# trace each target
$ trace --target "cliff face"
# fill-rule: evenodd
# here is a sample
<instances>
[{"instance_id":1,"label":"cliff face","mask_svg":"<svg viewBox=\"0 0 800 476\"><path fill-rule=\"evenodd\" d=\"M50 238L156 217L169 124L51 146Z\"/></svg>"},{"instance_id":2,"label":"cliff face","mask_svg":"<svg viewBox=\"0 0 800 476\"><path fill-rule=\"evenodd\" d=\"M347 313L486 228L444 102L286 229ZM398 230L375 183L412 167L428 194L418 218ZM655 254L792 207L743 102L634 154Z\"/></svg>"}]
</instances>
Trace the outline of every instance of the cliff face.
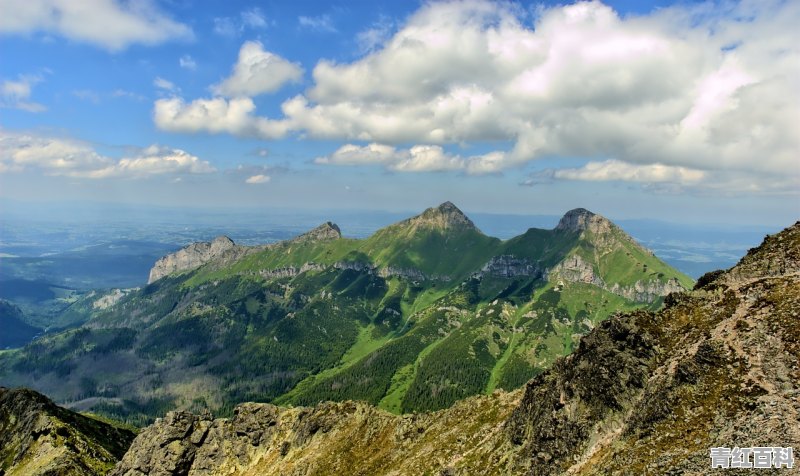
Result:
<instances>
[{"instance_id":1,"label":"cliff face","mask_svg":"<svg viewBox=\"0 0 800 476\"><path fill-rule=\"evenodd\" d=\"M56 406L44 396L28 389L8 389L0 387L0 474L15 475L89 475L106 474L122 456L134 438L133 432L115 427Z\"/></svg>"},{"instance_id":2,"label":"cliff face","mask_svg":"<svg viewBox=\"0 0 800 476\"><path fill-rule=\"evenodd\" d=\"M211 242L201 242L191 244L172 254L167 255L158 260L150 272L148 282L149 284L169 274L191 270L199 267L209 262L214 259L219 258L226 254L231 254L238 255L237 251L241 251L243 247L238 247L229 237L221 236L216 238Z\"/></svg>"},{"instance_id":3,"label":"cliff face","mask_svg":"<svg viewBox=\"0 0 800 476\"><path fill-rule=\"evenodd\" d=\"M670 295L659 313L639 311L607 319L581 340L577 350L529 382L522 393L501 393L461 401L451 408L434 413L394 416L361 403L324 403L312 408L283 409L263 404L242 404L231 420L175 412L142 432L113 474L365 474L536 474L706 474L710 466L709 448L719 446L757 447L762 445L800 448L800 221L750 252L733 270L704 277L692 291Z\"/></svg>"}]
</instances>

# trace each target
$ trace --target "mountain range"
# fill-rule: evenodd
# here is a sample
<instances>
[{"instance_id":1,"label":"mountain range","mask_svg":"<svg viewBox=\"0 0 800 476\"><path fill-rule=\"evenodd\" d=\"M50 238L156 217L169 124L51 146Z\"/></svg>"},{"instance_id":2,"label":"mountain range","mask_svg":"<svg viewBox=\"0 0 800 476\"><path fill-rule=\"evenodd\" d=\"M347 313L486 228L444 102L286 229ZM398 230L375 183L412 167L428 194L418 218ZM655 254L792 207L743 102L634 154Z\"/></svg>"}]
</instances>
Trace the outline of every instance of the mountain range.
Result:
<instances>
[{"instance_id":1,"label":"mountain range","mask_svg":"<svg viewBox=\"0 0 800 476\"><path fill-rule=\"evenodd\" d=\"M158 260L151 270L149 284L138 291L106 295L80 328L40 338L24 348L0 354L0 378L5 385L32 387L77 410L89 410L142 426L168 410L181 409L231 415L236 404L250 401L309 406L324 401L361 400L397 414L442 409L469 396L516 389L551 366L556 359L573 351L581 337L617 311L658 308L667 294L691 288L692 280L664 263L610 221L584 209L569 210L553 230L533 229L506 241L485 235L450 201L385 228L364 239L344 238L338 226L329 222L295 238L269 245L242 246L225 237L191 245Z\"/></svg>"},{"instance_id":2,"label":"mountain range","mask_svg":"<svg viewBox=\"0 0 800 476\"><path fill-rule=\"evenodd\" d=\"M690 291L669 294L658 312L640 309L606 318L582 338L571 354L558 360L519 389L469 397L439 411L396 415L364 402L326 402L308 407L283 407L262 403L245 403L236 407L229 418L213 418L210 413L171 412L141 431L110 473L116 475L163 474L245 474L366 475L379 474L506 475L706 474L711 472L710 448L800 447L800 333L800 226L798 222L749 251L733 269L705 274ZM52 474L24 466L34 452L43 459L56 455L85 459L87 440L108 449L109 437L130 441L107 423L99 423L94 431L74 431L82 424L70 422L77 414L53 406L47 399L29 390L0 390L0 462L6 474ZM35 432L19 422L58 412L62 430ZM109 465L64 472L58 474L102 474ZM794 474L785 468L759 471ZM30 444L41 439L51 446ZM106 452L119 455L118 447Z\"/></svg>"}]
</instances>

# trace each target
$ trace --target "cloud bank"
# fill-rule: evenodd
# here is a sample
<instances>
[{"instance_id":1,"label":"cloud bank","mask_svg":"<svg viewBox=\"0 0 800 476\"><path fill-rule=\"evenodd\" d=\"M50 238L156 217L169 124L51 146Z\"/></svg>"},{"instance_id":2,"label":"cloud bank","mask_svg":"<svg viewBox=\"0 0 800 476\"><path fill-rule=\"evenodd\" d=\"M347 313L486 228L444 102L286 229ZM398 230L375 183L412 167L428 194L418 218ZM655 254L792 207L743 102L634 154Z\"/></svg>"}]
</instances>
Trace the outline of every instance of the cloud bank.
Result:
<instances>
[{"instance_id":1,"label":"cloud bank","mask_svg":"<svg viewBox=\"0 0 800 476\"><path fill-rule=\"evenodd\" d=\"M371 40L365 56L346 64L323 60L312 69L313 84L302 94L284 100L279 118L259 117L250 96L274 91L302 73L259 74L243 54L246 49L270 58L260 45L244 44L232 76L213 88L218 97L188 101L178 98L157 100L153 114L158 127L170 131L224 133L273 139L291 134L352 142L315 162L340 165L379 164L396 171L462 170L474 174L497 172L543 158L582 157L592 162L582 169L565 169L560 172L564 179L668 182L701 182L721 173L736 173L767 181L788 175L799 184L797 158L800 147L800 89L795 85L800 74L800 3L773 1L686 5L660 9L646 15L621 17L611 8L597 1L539 9L533 17L511 4L478 0L466 0L425 4L390 36ZM445 152L449 145L497 144L497 151L465 158ZM292 65L278 56L279 64Z\"/></svg>"},{"instance_id":2,"label":"cloud bank","mask_svg":"<svg viewBox=\"0 0 800 476\"><path fill-rule=\"evenodd\" d=\"M179 149L175 149L154 145L137 151L131 156L115 159L99 154L88 144L78 141L66 139L31 135L0 130L0 172L5 173L21 172L28 170L38 170L50 175L97 179L114 177L129 178L142 178L159 175L176 174L199 174L210 173L216 170L210 163Z\"/></svg>"},{"instance_id":3,"label":"cloud bank","mask_svg":"<svg viewBox=\"0 0 800 476\"><path fill-rule=\"evenodd\" d=\"M71 40L90 44L113 51L121 50L133 44L152 45L175 39L191 39L193 35L191 28L170 18L156 7L153 2L145 0L135 1L101 0L0 0L0 33L25 35L40 32L57 35Z\"/></svg>"}]
</instances>

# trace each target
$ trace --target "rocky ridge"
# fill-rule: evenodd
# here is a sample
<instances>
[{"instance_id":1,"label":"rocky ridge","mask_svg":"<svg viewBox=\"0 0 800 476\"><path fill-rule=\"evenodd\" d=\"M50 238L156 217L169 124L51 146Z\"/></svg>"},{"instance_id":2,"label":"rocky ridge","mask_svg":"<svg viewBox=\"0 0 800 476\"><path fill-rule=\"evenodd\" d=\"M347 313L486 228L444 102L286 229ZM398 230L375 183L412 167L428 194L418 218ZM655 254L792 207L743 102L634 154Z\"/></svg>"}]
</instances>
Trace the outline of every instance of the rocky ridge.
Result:
<instances>
[{"instance_id":1,"label":"rocky ridge","mask_svg":"<svg viewBox=\"0 0 800 476\"><path fill-rule=\"evenodd\" d=\"M596 272L593 265L577 254L573 254L563 260L547 272L547 276L552 279L562 279L569 282L592 284L612 293L618 295L635 302L653 303L656 299L666 296L671 293L684 291L685 289L676 278L671 278L665 281L654 279L646 281L640 280L628 286L621 286L618 282L608 286Z\"/></svg>"},{"instance_id":2,"label":"rocky ridge","mask_svg":"<svg viewBox=\"0 0 800 476\"><path fill-rule=\"evenodd\" d=\"M209 242L192 243L174 253L164 256L157 261L149 273L148 285L169 274L191 270L199 267L213 260L226 255L237 257L243 255L245 248L237 245L229 238L225 236L220 236Z\"/></svg>"},{"instance_id":3,"label":"rocky ridge","mask_svg":"<svg viewBox=\"0 0 800 476\"><path fill-rule=\"evenodd\" d=\"M731 271L706 275L692 291L670 294L660 312L637 311L607 319L581 340L577 350L528 383L522 395L497 392L487 397L473 397L440 412L396 417L358 402L326 403L310 408L282 409L264 404L243 404L230 420L174 413L142 432L113 474L366 474L529 474L533 475L658 474L707 474L710 447L800 446L800 221L753 250Z\"/></svg>"},{"instance_id":4,"label":"rocky ridge","mask_svg":"<svg viewBox=\"0 0 800 476\"><path fill-rule=\"evenodd\" d=\"M231 239L225 236L220 236L209 242L192 243L174 253L164 256L157 261L150 272L148 282L150 284L165 276L175 273L189 271L212 262L220 266L231 263L249 254L280 245L284 246L294 244L334 240L341 238L341 232L338 226L331 222L327 222L311 230L292 239L274 244L254 246L244 246L235 244Z\"/></svg>"},{"instance_id":5,"label":"rocky ridge","mask_svg":"<svg viewBox=\"0 0 800 476\"><path fill-rule=\"evenodd\" d=\"M443 230L456 229L472 229L477 230L475 224L456 206L451 202L447 201L436 207L428 208L422 214L399 223L400 226L408 225L415 227Z\"/></svg>"},{"instance_id":6,"label":"rocky ridge","mask_svg":"<svg viewBox=\"0 0 800 476\"><path fill-rule=\"evenodd\" d=\"M0 387L0 474L15 475L84 475L105 474L122 457L135 437L134 433L70 411L57 406L43 395L27 389L9 389Z\"/></svg>"}]
</instances>

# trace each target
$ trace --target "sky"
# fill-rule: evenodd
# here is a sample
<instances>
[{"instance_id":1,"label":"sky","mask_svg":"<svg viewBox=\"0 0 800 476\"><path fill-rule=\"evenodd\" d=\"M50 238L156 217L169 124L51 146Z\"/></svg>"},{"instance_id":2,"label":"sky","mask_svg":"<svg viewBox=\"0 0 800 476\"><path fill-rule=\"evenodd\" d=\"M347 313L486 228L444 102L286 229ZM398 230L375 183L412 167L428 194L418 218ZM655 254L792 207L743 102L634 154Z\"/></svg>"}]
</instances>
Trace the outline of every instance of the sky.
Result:
<instances>
[{"instance_id":1,"label":"sky","mask_svg":"<svg viewBox=\"0 0 800 476\"><path fill-rule=\"evenodd\" d=\"M579 206L618 219L657 218L677 222L785 226L800 218L800 2L767 0L701 2L629 1L588 2L390 1L238 1L216 2L177 0L0 0L0 198L6 211L17 204L101 203L159 207L378 210L420 210L447 200L473 212L554 215Z\"/></svg>"}]
</instances>

